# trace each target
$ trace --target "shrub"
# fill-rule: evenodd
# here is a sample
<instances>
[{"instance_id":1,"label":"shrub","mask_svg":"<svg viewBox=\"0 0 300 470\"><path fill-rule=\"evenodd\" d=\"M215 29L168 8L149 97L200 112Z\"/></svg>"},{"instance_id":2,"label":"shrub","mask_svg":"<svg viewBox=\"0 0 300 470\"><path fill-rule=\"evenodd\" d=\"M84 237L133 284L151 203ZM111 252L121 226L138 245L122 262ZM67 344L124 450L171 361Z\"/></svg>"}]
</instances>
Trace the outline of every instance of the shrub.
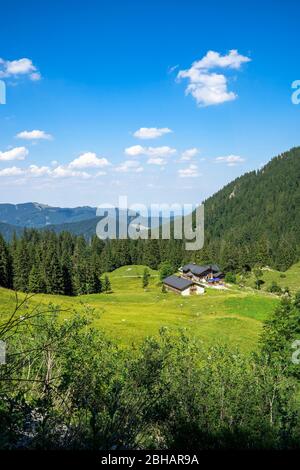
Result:
<instances>
[{"instance_id":1,"label":"shrub","mask_svg":"<svg viewBox=\"0 0 300 470\"><path fill-rule=\"evenodd\" d=\"M237 350L219 345L208 347L182 331L175 332L163 327L158 336L145 339L141 345L122 349L98 330L92 328L86 313L82 317L74 312L71 319L62 321L59 310L52 306L47 312L28 314L20 324L18 312L12 318L18 322L14 328L10 320L0 326L0 339L9 341L6 367L0 369L0 448L53 449L95 449L99 450L160 449L250 449L276 449L297 447L300 439L300 422L295 395L298 382L287 374L286 362L269 361L267 355L282 349L290 355L290 331L285 322L290 319L292 328L298 328L298 309L287 298L264 329L266 351L262 354L244 355Z\"/></svg>"},{"instance_id":2,"label":"shrub","mask_svg":"<svg viewBox=\"0 0 300 470\"><path fill-rule=\"evenodd\" d=\"M227 274L226 272L225 278L225 282L235 284L236 282L236 275L234 273L230 272L228 272Z\"/></svg>"},{"instance_id":3,"label":"shrub","mask_svg":"<svg viewBox=\"0 0 300 470\"><path fill-rule=\"evenodd\" d=\"M274 281L273 280L270 286L269 285L268 291L271 293L277 294L281 294L282 292L282 290L280 286Z\"/></svg>"},{"instance_id":4,"label":"shrub","mask_svg":"<svg viewBox=\"0 0 300 470\"><path fill-rule=\"evenodd\" d=\"M172 265L168 261L164 261L166 262L161 263L159 267L159 272L161 282L164 278L165 278L173 274L174 273L174 269Z\"/></svg>"}]
</instances>

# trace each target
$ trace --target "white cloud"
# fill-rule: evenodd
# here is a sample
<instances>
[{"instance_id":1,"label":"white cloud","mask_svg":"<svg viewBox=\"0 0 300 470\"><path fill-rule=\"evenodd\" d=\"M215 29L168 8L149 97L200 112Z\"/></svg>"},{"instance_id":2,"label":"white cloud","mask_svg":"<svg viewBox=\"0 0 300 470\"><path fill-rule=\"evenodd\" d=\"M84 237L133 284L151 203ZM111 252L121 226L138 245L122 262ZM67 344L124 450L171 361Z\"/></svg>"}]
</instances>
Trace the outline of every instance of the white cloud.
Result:
<instances>
[{"instance_id":1,"label":"white cloud","mask_svg":"<svg viewBox=\"0 0 300 470\"><path fill-rule=\"evenodd\" d=\"M234 166L245 161L245 159L239 156L233 155L230 155L226 156L218 157L214 160L218 163L226 163L228 167L229 166Z\"/></svg>"},{"instance_id":2,"label":"white cloud","mask_svg":"<svg viewBox=\"0 0 300 470\"><path fill-rule=\"evenodd\" d=\"M125 172L123 173L129 172L133 172L138 173L143 171L143 168L138 161L132 160L126 160L126 161L122 163L114 169L118 172Z\"/></svg>"},{"instance_id":3,"label":"white cloud","mask_svg":"<svg viewBox=\"0 0 300 470\"><path fill-rule=\"evenodd\" d=\"M33 64L31 59L25 58L10 61L6 60L0 58L0 78L8 78L10 77L17 78L20 76L28 76L29 79L33 81L37 81L41 79L41 75L36 66Z\"/></svg>"},{"instance_id":4,"label":"white cloud","mask_svg":"<svg viewBox=\"0 0 300 470\"><path fill-rule=\"evenodd\" d=\"M140 145L135 145L130 147L129 147L125 149L125 154L126 154L132 157L135 156L139 156L145 154L145 148Z\"/></svg>"},{"instance_id":5,"label":"white cloud","mask_svg":"<svg viewBox=\"0 0 300 470\"><path fill-rule=\"evenodd\" d=\"M43 166L31 165L27 168L21 169L23 168L15 167L6 168L0 171L0 176L17 176L22 175L26 177L33 177L37 178L46 176L56 178L65 178L74 177L86 179L91 178L91 175L85 172L72 170L66 166L60 165L53 169L52 169L47 166Z\"/></svg>"},{"instance_id":6,"label":"white cloud","mask_svg":"<svg viewBox=\"0 0 300 470\"><path fill-rule=\"evenodd\" d=\"M197 155L199 154L199 150L196 148L189 148L191 149L186 149L181 155L181 160L186 161L188 161L192 159Z\"/></svg>"},{"instance_id":7,"label":"white cloud","mask_svg":"<svg viewBox=\"0 0 300 470\"><path fill-rule=\"evenodd\" d=\"M152 164L162 166L166 164L166 160L160 157L152 157L150 158L149 158L147 162L148 164Z\"/></svg>"},{"instance_id":8,"label":"white cloud","mask_svg":"<svg viewBox=\"0 0 300 470\"><path fill-rule=\"evenodd\" d=\"M39 130L34 130L30 131L23 131L17 134L16 137L16 138L28 140L50 140L53 138L51 134L46 133L45 131Z\"/></svg>"},{"instance_id":9,"label":"white cloud","mask_svg":"<svg viewBox=\"0 0 300 470\"><path fill-rule=\"evenodd\" d=\"M14 148L13 148L4 152L1 152L0 150L0 161L23 160L24 160L26 156L27 156L29 152L28 151L25 147L16 147Z\"/></svg>"},{"instance_id":10,"label":"white cloud","mask_svg":"<svg viewBox=\"0 0 300 470\"><path fill-rule=\"evenodd\" d=\"M110 164L107 159L103 157L99 158L95 153L91 152L87 152L83 154L82 154L77 158L75 159L68 165L70 169L76 169L95 168L99 168L107 166Z\"/></svg>"},{"instance_id":11,"label":"white cloud","mask_svg":"<svg viewBox=\"0 0 300 470\"><path fill-rule=\"evenodd\" d=\"M125 154L126 154L132 157L145 156L149 157L147 163L156 165L161 166L165 165L167 162L167 158L175 154L176 154L177 150L168 146L154 147L145 147L138 145L136 145L125 149Z\"/></svg>"},{"instance_id":12,"label":"white cloud","mask_svg":"<svg viewBox=\"0 0 300 470\"><path fill-rule=\"evenodd\" d=\"M184 177L198 177L199 175L198 169L197 165L193 164L190 164L187 168L183 169L179 169L178 172L179 177L183 178Z\"/></svg>"},{"instance_id":13,"label":"white cloud","mask_svg":"<svg viewBox=\"0 0 300 470\"><path fill-rule=\"evenodd\" d=\"M125 154L129 155L130 156L138 156L145 155L145 156L157 158L158 157L165 158L175 154L177 150L168 146L154 147L145 147L138 145L136 145L125 149Z\"/></svg>"},{"instance_id":14,"label":"white cloud","mask_svg":"<svg viewBox=\"0 0 300 470\"><path fill-rule=\"evenodd\" d=\"M55 160L51 161L51 166L40 166L33 164L28 167L23 169L15 167L5 169L1 171L1 176L12 176L23 175L26 177L33 177L40 178L38 177L61 178L74 178L89 179L89 178L102 176L106 174L104 171L99 171L94 174L91 174L85 171L80 171L86 168L101 168L111 164L104 158L99 158L93 153L89 152L79 156L79 157L67 164L60 164ZM12 149L6 152L0 152L0 160L23 160L28 153L27 149L24 147L17 147L19 148ZM141 171L138 167L140 166L138 162L133 162L137 164L135 170L136 172Z\"/></svg>"},{"instance_id":15,"label":"white cloud","mask_svg":"<svg viewBox=\"0 0 300 470\"><path fill-rule=\"evenodd\" d=\"M85 179L90 179L91 175L85 172L73 170L66 166L60 165L59 166L55 168L51 171L51 175L55 178L62 178L77 177Z\"/></svg>"},{"instance_id":16,"label":"white cloud","mask_svg":"<svg viewBox=\"0 0 300 470\"><path fill-rule=\"evenodd\" d=\"M28 175L35 177L39 177L47 175L51 175L51 169L50 171L49 167L45 166L40 167L36 165L30 165L27 171Z\"/></svg>"},{"instance_id":17,"label":"white cloud","mask_svg":"<svg viewBox=\"0 0 300 470\"><path fill-rule=\"evenodd\" d=\"M180 79L187 78L189 83L186 89L186 94L191 94L195 99L199 106L207 106L220 104L237 98L236 92L228 91L226 75L213 72L211 72L211 69L219 68L224 69L232 69L236 70L240 69L241 65L250 61L251 59L238 53L238 50L231 50L227 55L221 56L218 52L212 51L208 51L207 53L202 59L195 61L189 69L179 71L177 78Z\"/></svg>"},{"instance_id":18,"label":"white cloud","mask_svg":"<svg viewBox=\"0 0 300 470\"><path fill-rule=\"evenodd\" d=\"M10 167L0 170L0 176L9 176L7 177L14 176L19 176L23 174L24 172L22 169L14 166L15 167Z\"/></svg>"},{"instance_id":19,"label":"white cloud","mask_svg":"<svg viewBox=\"0 0 300 470\"><path fill-rule=\"evenodd\" d=\"M206 55L200 60L193 63L193 66L198 69L204 69L208 70L214 68L226 68L239 69L243 63L248 63L251 59L238 53L238 50L230 50L227 55L221 56L218 52L212 51L208 51Z\"/></svg>"},{"instance_id":20,"label":"white cloud","mask_svg":"<svg viewBox=\"0 0 300 470\"><path fill-rule=\"evenodd\" d=\"M166 134L174 132L171 129L167 128L158 128L154 127L150 128L143 127L134 132L134 137L136 137L140 139L154 139L162 136Z\"/></svg>"},{"instance_id":21,"label":"white cloud","mask_svg":"<svg viewBox=\"0 0 300 470\"><path fill-rule=\"evenodd\" d=\"M173 155L176 153L176 149L167 146L163 146L161 147L149 147L148 146L146 155L147 155L151 157L161 157L165 158Z\"/></svg>"}]
</instances>

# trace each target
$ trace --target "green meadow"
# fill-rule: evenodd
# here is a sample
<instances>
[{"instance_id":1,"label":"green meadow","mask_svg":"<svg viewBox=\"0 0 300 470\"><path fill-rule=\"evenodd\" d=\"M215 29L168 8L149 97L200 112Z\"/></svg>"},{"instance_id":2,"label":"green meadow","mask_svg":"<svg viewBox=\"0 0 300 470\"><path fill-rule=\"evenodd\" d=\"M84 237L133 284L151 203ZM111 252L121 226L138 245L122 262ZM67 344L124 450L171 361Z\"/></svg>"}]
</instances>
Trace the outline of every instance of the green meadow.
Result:
<instances>
[{"instance_id":1,"label":"green meadow","mask_svg":"<svg viewBox=\"0 0 300 470\"><path fill-rule=\"evenodd\" d=\"M149 286L144 290L142 286L142 277L144 266L125 266L109 274L113 292L109 294L104 293L73 297L39 294L30 297L22 308L31 309L39 306L44 309L51 303L60 307L62 320L75 314L75 310L91 316L95 327L100 328L123 345L135 344L147 336L157 334L160 328L185 329L207 344L224 343L234 345L245 351L255 350L262 326L262 321L266 319L280 300L276 297L263 292L255 292L251 290L234 288L223 291L207 289L205 295L184 297L174 293L162 293L157 271L150 270L151 276ZM1 314L3 318L13 311L15 303L15 293L1 287L0 295ZM25 294L18 294L19 300L25 299Z\"/></svg>"},{"instance_id":2,"label":"green meadow","mask_svg":"<svg viewBox=\"0 0 300 470\"><path fill-rule=\"evenodd\" d=\"M261 291L267 291L270 286L271 286L272 282L276 282L282 289L288 287L291 293L293 294L300 290L300 261L292 266L285 272L278 271L267 267L261 269L262 273L261 279L265 282L261 285ZM244 275L241 280L245 286L253 288L255 284L255 278L253 274L246 277Z\"/></svg>"}]
</instances>

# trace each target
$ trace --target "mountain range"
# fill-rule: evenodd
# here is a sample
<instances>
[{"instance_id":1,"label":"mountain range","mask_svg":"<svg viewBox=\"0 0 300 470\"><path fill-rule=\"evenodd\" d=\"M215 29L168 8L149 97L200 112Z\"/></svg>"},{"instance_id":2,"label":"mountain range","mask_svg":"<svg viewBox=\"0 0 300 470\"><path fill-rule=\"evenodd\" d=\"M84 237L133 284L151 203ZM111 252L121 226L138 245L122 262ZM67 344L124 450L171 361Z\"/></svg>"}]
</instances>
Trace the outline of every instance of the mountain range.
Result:
<instances>
[{"instance_id":1,"label":"mountain range","mask_svg":"<svg viewBox=\"0 0 300 470\"><path fill-rule=\"evenodd\" d=\"M67 231L76 235L83 235L88 238L96 233L96 227L101 217L97 216L97 208L88 206L69 208L54 207L34 202L29 202L20 204L0 204L0 231L6 240L10 240L15 232L18 237L24 230L24 228L33 228L41 230L50 230L59 233L63 231ZM127 223L131 221L139 214L130 210L122 210L117 208L116 213L124 216L124 211L127 212ZM140 230L144 230L150 228L150 220L146 217L139 217ZM165 221L164 217L152 217L151 222L152 226L156 228ZM115 219L114 215L109 215L109 220Z\"/></svg>"},{"instance_id":2,"label":"mountain range","mask_svg":"<svg viewBox=\"0 0 300 470\"><path fill-rule=\"evenodd\" d=\"M52 207L47 205L34 202L27 202L29 203L17 204L0 204L0 221L9 224L19 227L40 228L50 225L55 225L76 222L93 218L96 216L96 208L87 206L71 208Z\"/></svg>"}]
</instances>

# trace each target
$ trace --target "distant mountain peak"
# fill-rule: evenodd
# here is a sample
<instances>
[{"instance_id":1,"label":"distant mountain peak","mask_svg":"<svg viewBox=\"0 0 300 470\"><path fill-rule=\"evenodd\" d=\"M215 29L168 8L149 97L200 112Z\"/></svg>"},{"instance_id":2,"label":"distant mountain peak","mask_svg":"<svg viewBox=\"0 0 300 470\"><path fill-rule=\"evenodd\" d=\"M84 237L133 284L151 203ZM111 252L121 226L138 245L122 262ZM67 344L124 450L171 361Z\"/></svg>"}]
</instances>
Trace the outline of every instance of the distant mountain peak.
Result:
<instances>
[{"instance_id":1,"label":"distant mountain peak","mask_svg":"<svg viewBox=\"0 0 300 470\"><path fill-rule=\"evenodd\" d=\"M71 208L67 208L53 207L46 204L35 202L26 202L28 203L12 204L0 204L0 222L1 222L19 227L42 228L48 225L53 225L77 222L90 219L96 216L96 209L88 206Z\"/></svg>"},{"instance_id":2,"label":"distant mountain peak","mask_svg":"<svg viewBox=\"0 0 300 470\"><path fill-rule=\"evenodd\" d=\"M50 208L50 206L49 205L36 202L31 203L38 209L42 209L41 210L46 208Z\"/></svg>"}]
</instances>

